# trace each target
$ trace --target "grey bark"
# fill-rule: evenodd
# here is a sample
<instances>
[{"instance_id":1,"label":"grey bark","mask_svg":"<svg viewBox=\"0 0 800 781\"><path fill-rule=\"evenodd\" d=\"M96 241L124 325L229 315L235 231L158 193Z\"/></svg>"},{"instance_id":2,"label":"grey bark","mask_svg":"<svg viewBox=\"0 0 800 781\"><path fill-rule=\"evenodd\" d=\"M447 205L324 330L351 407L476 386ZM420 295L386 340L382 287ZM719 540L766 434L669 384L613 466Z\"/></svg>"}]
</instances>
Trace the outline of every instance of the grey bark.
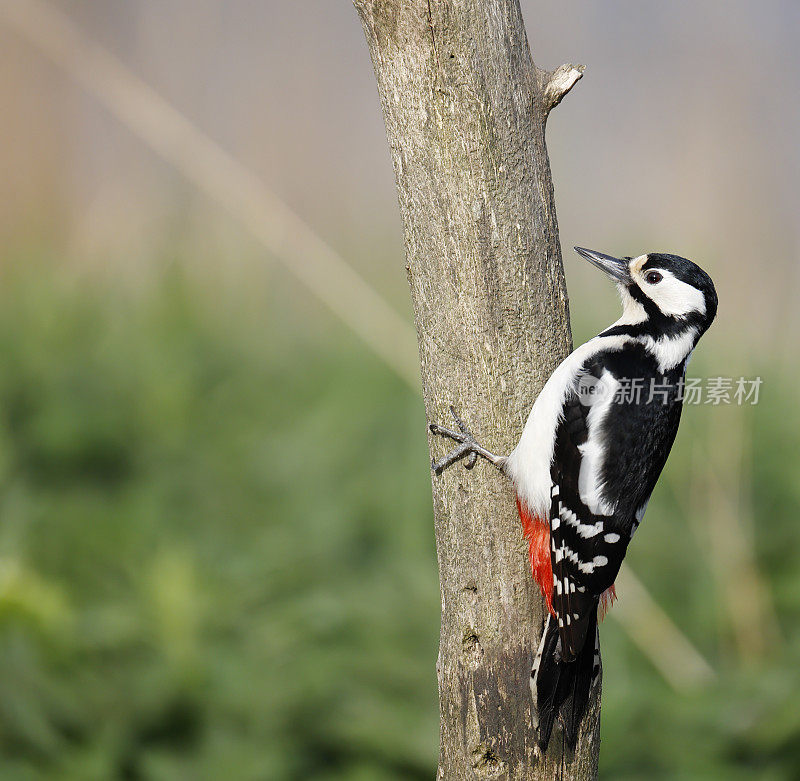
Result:
<instances>
[{"instance_id":1,"label":"grey bark","mask_svg":"<svg viewBox=\"0 0 800 781\"><path fill-rule=\"evenodd\" d=\"M533 401L549 375L571 349L568 305L544 132L547 115L581 75L581 69L564 65L552 74L536 68L531 57L518 0L355 0L374 65L396 176L419 347L427 420L449 425L448 405L454 404L481 443L495 452L508 453L518 438ZM439 779L493 779L595 778L599 744L599 690L597 686L574 754L564 747L558 727L545 757L539 758L531 718L530 670L546 610L533 580L510 485L498 471L483 462L469 473L457 465L432 482L442 606L438 675L441 717ZM440 457L452 442L430 441L431 452Z\"/></svg>"}]
</instances>

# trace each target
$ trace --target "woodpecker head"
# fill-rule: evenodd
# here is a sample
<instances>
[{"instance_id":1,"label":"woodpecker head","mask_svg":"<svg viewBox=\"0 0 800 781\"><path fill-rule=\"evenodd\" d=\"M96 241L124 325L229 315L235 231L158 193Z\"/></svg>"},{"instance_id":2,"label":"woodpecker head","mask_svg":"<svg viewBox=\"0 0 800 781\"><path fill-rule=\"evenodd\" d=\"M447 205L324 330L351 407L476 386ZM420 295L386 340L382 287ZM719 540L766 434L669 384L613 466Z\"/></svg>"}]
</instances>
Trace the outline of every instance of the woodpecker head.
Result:
<instances>
[{"instance_id":1,"label":"woodpecker head","mask_svg":"<svg viewBox=\"0 0 800 781\"><path fill-rule=\"evenodd\" d=\"M618 325L647 325L647 331L654 337L658 335L671 336L691 329L696 332L696 341L712 323L717 311L717 295L711 278L698 266L690 260L671 254L651 253L632 258L617 258L575 246L577 252L616 281L623 305L623 316Z\"/></svg>"}]
</instances>

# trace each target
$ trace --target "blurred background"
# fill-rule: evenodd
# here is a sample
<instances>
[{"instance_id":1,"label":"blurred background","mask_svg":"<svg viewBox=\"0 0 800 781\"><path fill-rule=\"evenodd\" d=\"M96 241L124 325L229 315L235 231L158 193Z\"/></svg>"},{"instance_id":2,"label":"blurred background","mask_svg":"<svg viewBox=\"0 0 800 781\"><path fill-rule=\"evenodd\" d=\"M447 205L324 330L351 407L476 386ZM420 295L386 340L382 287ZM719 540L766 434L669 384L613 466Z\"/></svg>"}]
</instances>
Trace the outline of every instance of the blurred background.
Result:
<instances>
[{"instance_id":1,"label":"blurred background","mask_svg":"<svg viewBox=\"0 0 800 781\"><path fill-rule=\"evenodd\" d=\"M0 765L3 779L432 779L439 735L435 676L439 601L423 408L404 352L406 325L393 345L366 344L371 331L331 300L329 278L347 288L352 267L387 303L371 310L386 323L411 320L394 183L371 67L357 16L349 2L207 0L1 0L0 5L0 677ZM797 413L800 171L800 6L792 0L649 3L617 0L550 3L522 2L536 64L586 63L586 77L549 119L548 140L564 248L579 244L619 255L663 250L694 258L714 276L721 302L718 320L691 362L693 377L763 377L758 404L688 407L674 452L628 558L637 577L603 626L605 681L600 775L609 778L800 778L800 418ZM564 251L576 343L617 317L615 293L569 251Z\"/></svg>"}]
</instances>

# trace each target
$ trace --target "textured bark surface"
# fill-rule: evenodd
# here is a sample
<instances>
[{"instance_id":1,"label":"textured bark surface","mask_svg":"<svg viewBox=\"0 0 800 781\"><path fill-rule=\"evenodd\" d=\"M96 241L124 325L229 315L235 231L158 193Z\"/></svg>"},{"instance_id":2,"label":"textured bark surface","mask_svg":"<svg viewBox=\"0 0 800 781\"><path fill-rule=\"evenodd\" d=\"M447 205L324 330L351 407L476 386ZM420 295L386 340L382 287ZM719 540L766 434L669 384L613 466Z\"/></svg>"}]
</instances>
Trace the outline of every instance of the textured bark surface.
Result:
<instances>
[{"instance_id":1,"label":"textured bark surface","mask_svg":"<svg viewBox=\"0 0 800 781\"><path fill-rule=\"evenodd\" d=\"M518 0L355 0L373 60L397 182L420 354L423 389L428 421L450 424L448 405L454 404L481 443L495 452L508 453L518 438L530 408L546 379L571 348L568 307L544 132L546 115L581 75L570 65L549 73L537 69L531 58ZM468 473L459 464L432 481L442 605L442 619L438 671L441 721L439 779L538 779L595 777L599 742L599 685L594 694L575 754L565 749L557 726L546 757L538 758L531 718L530 669L543 624L544 606L532 579L510 483L485 461ZM440 456L449 445L441 440L430 442L433 454Z\"/></svg>"}]
</instances>

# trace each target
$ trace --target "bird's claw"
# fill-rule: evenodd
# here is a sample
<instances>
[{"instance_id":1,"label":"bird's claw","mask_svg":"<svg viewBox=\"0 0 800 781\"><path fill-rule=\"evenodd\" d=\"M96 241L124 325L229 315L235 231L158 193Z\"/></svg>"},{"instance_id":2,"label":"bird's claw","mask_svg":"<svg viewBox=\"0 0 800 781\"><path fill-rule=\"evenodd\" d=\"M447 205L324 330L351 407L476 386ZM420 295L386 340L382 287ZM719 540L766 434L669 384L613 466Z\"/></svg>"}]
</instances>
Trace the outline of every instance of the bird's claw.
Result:
<instances>
[{"instance_id":1,"label":"bird's claw","mask_svg":"<svg viewBox=\"0 0 800 781\"><path fill-rule=\"evenodd\" d=\"M456 412L454 406L450 404L449 408L452 416L460 430L463 436L470 439L474 442L474 436L463 421Z\"/></svg>"},{"instance_id":2,"label":"bird's claw","mask_svg":"<svg viewBox=\"0 0 800 781\"><path fill-rule=\"evenodd\" d=\"M449 438L460 444L451 450L448 454L438 461L432 460L432 469L438 476L447 468L465 457L464 467L471 470L477 462L478 454L475 449L478 444L471 432L455 411L454 407L450 406L451 413L460 431L455 431L445 428L434 423L429 425L429 429L433 434Z\"/></svg>"}]
</instances>

